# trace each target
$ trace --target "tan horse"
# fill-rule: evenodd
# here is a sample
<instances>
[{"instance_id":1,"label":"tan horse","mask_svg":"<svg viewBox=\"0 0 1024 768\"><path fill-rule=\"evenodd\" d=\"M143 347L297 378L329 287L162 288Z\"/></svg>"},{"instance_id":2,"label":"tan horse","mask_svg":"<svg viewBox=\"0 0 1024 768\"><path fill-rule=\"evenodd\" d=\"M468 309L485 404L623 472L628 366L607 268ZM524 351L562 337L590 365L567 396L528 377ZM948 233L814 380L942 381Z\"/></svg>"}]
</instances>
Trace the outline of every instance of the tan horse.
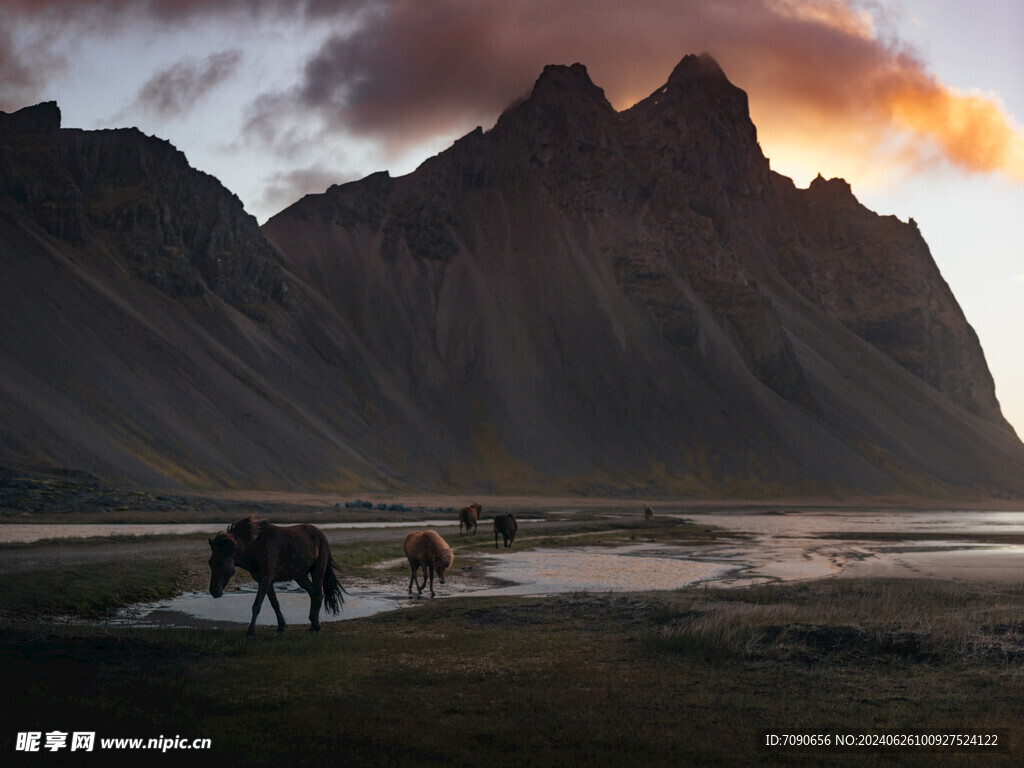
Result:
<instances>
[{"instance_id":1,"label":"tan horse","mask_svg":"<svg viewBox=\"0 0 1024 768\"><path fill-rule=\"evenodd\" d=\"M644 510L644 520L651 520L653 517L653 511L649 505L645 505Z\"/></svg>"},{"instance_id":2,"label":"tan horse","mask_svg":"<svg viewBox=\"0 0 1024 768\"><path fill-rule=\"evenodd\" d=\"M465 526L465 534L469 535L471 526L473 535L476 535L478 520L482 512L481 504L475 503L463 508L459 510L460 535L463 535L463 526Z\"/></svg>"},{"instance_id":3,"label":"tan horse","mask_svg":"<svg viewBox=\"0 0 1024 768\"><path fill-rule=\"evenodd\" d=\"M411 595L413 583L416 583L419 595L423 592L429 574L430 591L431 597L435 596L433 588L433 577L436 569L441 585L445 583L445 573L452 566L453 554L451 549L439 534L432 530L423 532L417 530L406 535L404 542L404 550L411 568L411 574L408 590ZM421 567L423 571L423 585L419 584L415 574Z\"/></svg>"},{"instance_id":4,"label":"tan horse","mask_svg":"<svg viewBox=\"0 0 1024 768\"><path fill-rule=\"evenodd\" d=\"M295 580L310 596L310 631L320 631L319 612L322 604L326 604L326 610L335 615L341 610L343 588L334 573L339 568L331 556L327 539L317 527L307 524L279 527L251 515L230 525L227 530L218 533L208 541L212 552L209 562L211 577L209 591L214 598L222 597L225 586L238 566L249 572L258 585L257 595L252 608L252 618L247 634L254 635L257 618L264 598L268 596L278 621L278 632L283 631L286 624L273 586L274 582Z\"/></svg>"}]
</instances>

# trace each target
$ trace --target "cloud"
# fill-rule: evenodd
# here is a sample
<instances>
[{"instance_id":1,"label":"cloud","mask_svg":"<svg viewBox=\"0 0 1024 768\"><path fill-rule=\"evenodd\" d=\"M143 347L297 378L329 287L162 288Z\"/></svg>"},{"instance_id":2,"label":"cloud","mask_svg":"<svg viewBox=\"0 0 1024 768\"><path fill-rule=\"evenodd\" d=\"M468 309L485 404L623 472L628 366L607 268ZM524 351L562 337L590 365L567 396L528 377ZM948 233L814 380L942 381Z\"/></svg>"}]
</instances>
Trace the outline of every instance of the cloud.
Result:
<instances>
[{"instance_id":1,"label":"cloud","mask_svg":"<svg viewBox=\"0 0 1024 768\"><path fill-rule=\"evenodd\" d=\"M10 112L34 103L50 79L65 69L67 60L51 44L47 33L40 31L27 36L19 43L8 25L0 24L0 110Z\"/></svg>"},{"instance_id":2,"label":"cloud","mask_svg":"<svg viewBox=\"0 0 1024 768\"><path fill-rule=\"evenodd\" d=\"M240 11L253 18L269 14L321 18L350 12L372 0L0 0L0 6L13 15L21 17L34 17L47 16L69 20L79 19L87 16L107 20L129 14L164 21L178 21L191 18L221 15Z\"/></svg>"},{"instance_id":3,"label":"cloud","mask_svg":"<svg viewBox=\"0 0 1024 768\"><path fill-rule=\"evenodd\" d=\"M108 40L114 45L124 35L136 36L153 32L181 35L184 39L201 29L201 25L214 21L227 22L240 32L261 25L299 22L311 25L332 23L341 18L358 15L364 7L374 5L374 0L0 0L0 109L17 109L49 96L47 90L54 79L66 73L84 41ZM152 92L138 95L151 108L174 111L173 80L189 73L169 71L162 82L152 82ZM161 103L164 96L171 98Z\"/></svg>"},{"instance_id":4,"label":"cloud","mask_svg":"<svg viewBox=\"0 0 1024 768\"><path fill-rule=\"evenodd\" d=\"M732 80L749 92L754 119L769 144L797 153L816 147L829 157L845 154L865 168L884 158L910 168L939 157L968 171L999 172L1024 181L1024 134L993 97L948 88L931 75L918 55L896 37L891 16L841 0L720 0L712 4L695 0L582 0L495 2L476 0L387 0L366 16L358 33L331 35L308 59L300 81L290 92L274 94L275 111L290 101L290 110L317 116L326 130L380 138L397 151L415 142L491 124L506 104L528 90L545 64L583 62L615 107L622 109L657 89L684 53L709 51ZM254 124L273 116L253 109Z\"/></svg>"},{"instance_id":5,"label":"cloud","mask_svg":"<svg viewBox=\"0 0 1024 768\"><path fill-rule=\"evenodd\" d=\"M332 171L320 165L284 172L275 173L266 180L262 199L258 202L258 207L263 210L279 211L308 194L323 193L330 185L344 183L358 178L356 174Z\"/></svg>"},{"instance_id":6,"label":"cloud","mask_svg":"<svg viewBox=\"0 0 1024 768\"><path fill-rule=\"evenodd\" d=\"M141 87L130 110L136 108L163 119L173 118L189 111L191 107L216 87L235 73L243 58L242 52L236 49L212 54L201 61L191 58L184 59L157 73Z\"/></svg>"},{"instance_id":7,"label":"cloud","mask_svg":"<svg viewBox=\"0 0 1024 768\"><path fill-rule=\"evenodd\" d=\"M18 30L20 22L105 35L141 22L176 31L213 18L228 19L239 29L267 23L298 22L323 31L295 83L254 95L246 114L246 140L286 156L298 156L298 147L325 136L369 137L382 143L394 156L418 143L458 135L478 125L490 126L507 103L525 94L546 64L582 62L616 108L623 109L656 90L685 53L711 52L733 82L749 92L752 116L774 168L806 165L808 173L863 175L880 169L914 170L939 160L967 171L999 174L1024 181L1024 133L994 96L951 88L932 75L919 55L898 37L892 12L860 0L595 0L251 0L0 0ZM5 23L0 42L0 105L39 90L62 63L60 46L21 46ZM160 114L174 115L212 87L219 70L195 64L194 70L164 70L138 95L141 103Z\"/></svg>"},{"instance_id":8,"label":"cloud","mask_svg":"<svg viewBox=\"0 0 1024 768\"><path fill-rule=\"evenodd\" d=\"M997 99L976 92L968 93L946 86L929 77L908 77L905 82L898 83L887 95L893 120L898 127L928 140L942 156L953 164L970 171L1001 172L1015 181L1024 181L1024 129L1014 123Z\"/></svg>"}]
</instances>

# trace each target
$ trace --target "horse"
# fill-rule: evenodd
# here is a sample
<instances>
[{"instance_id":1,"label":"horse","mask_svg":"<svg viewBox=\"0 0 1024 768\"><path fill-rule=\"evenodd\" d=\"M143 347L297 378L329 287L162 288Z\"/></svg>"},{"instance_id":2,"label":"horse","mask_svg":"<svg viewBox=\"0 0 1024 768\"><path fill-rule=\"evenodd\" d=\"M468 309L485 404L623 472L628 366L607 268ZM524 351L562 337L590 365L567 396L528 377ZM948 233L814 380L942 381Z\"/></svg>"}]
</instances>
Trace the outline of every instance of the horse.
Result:
<instances>
[{"instance_id":1,"label":"horse","mask_svg":"<svg viewBox=\"0 0 1024 768\"><path fill-rule=\"evenodd\" d=\"M411 595L413 583L417 584L418 594L422 593L427 584L428 572L430 583L430 595L434 598L433 580L435 569L441 584L445 584L445 573L452 566L453 554L451 549L439 534L432 530L424 531L412 531L405 536L403 547L411 568L411 573L408 591ZM423 585L419 585L416 575L418 567L423 569Z\"/></svg>"},{"instance_id":2,"label":"horse","mask_svg":"<svg viewBox=\"0 0 1024 768\"><path fill-rule=\"evenodd\" d=\"M460 536L463 532L463 526L465 526L465 534L469 534L471 526L473 530L473 535L476 535L478 520L482 512L481 504L475 503L463 508L459 510Z\"/></svg>"},{"instance_id":3,"label":"horse","mask_svg":"<svg viewBox=\"0 0 1024 768\"><path fill-rule=\"evenodd\" d=\"M645 505L643 512L645 520L651 520L653 517L653 511L649 505Z\"/></svg>"},{"instance_id":4,"label":"horse","mask_svg":"<svg viewBox=\"0 0 1024 768\"><path fill-rule=\"evenodd\" d=\"M517 531L518 525L514 514L509 513L495 516L493 521L495 541L495 548L498 549L498 535L501 534L506 548L511 548L513 542Z\"/></svg>"},{"instance_id":5,"label":"horse","mask_svg":"<svg viewBox=\"0 0 1024 768\"><path fill-rule=\"evenodd\" d=\"M322 603L333 616L341 610L343 588L334 573L339 568L331 556L328 542L322 531L312 525L304 524L280 527L250 515L208 539L212 554L209 560L211 575L209 591L214 598L222 597L225 586L238 566L249 572L258 586L247 635L254 636L257 619L264 597L268 597L277 617L279 633L287 626L272 584L277 581L295 580L311 597L309 617L312 633L320 630L319 614Z\"/></svg>"}]
</instances>

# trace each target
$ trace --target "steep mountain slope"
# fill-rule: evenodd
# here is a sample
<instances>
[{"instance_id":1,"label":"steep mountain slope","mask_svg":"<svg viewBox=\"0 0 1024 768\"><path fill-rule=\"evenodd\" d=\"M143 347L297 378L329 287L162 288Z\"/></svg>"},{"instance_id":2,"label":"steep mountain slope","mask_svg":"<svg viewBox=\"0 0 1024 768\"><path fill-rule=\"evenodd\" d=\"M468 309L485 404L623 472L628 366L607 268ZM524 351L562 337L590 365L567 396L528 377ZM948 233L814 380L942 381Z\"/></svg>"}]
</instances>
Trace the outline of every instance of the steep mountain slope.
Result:
<instances>
[{"instance_id":1,"label":"steep mountain slope","mask_svg":"<svg viewBox=\"0 0 1024 768\"><path fill-rule=\"evenodd\" d=\"M843 181L818 182L806 191L770 171L750 122L745 93L731 85L711 57L685 57L662 89L624 113L615 112L581 66L546 68L529 99L507 111L490 132L475 131L407 177L376 176L301 200L263 226L291 272L320 290L371 350L401 370L402 382L449 430L439 442L471 446L470 474L549 485L642 489L647 484L682 492L942 490L945 485L1020 487L1021 445L1002 417L978 342L937 270L915 226L873 214L856 203Z\"/></svg>"},{"instance_id":2,"label":"steep mountain slope","mask_svg":"<svg viewBox=\"0 0 1024 768\"><path fill-rule=\"evenodd\" d=\"M62 131L55 104L0 116L0 292L0 463L65 466L148 485L374 488L515 492L665 493L731 495L774 493L1024 493L1024 447L1002 417L980 347L914 225L866 211L841 180L819 180L803 191L771 170L758 145L745 98L708 56L684 58L663 87L628 111L615 112L581 66L546 68L528 99L508 109L492 130L473 132L405 178L379 174L302 199L259 229L235 197L164 142L133 131Z\"/></svg>"},{"instance_id":3,"label":"steep mountain slope","mask_svg":"<svg viewBox=\"0 0 1024 768\"><path fill-rule=\"evenodd\" d=\"M347 437L366 429L357 400L307 343L292 343L306 333L295 306L307 302L300 285L293 293L271 248L239 201L213 178L189 168L183 156L166 143L132 130L93 132L60 130L57 106L48 104L0 117L0 238L3 247L0 319L0 461L19 465L73 467L108 478L158 486L272 486L336 484L354 476L374 478L377 470L349 448Z\"/></svg>"}]
</instances>

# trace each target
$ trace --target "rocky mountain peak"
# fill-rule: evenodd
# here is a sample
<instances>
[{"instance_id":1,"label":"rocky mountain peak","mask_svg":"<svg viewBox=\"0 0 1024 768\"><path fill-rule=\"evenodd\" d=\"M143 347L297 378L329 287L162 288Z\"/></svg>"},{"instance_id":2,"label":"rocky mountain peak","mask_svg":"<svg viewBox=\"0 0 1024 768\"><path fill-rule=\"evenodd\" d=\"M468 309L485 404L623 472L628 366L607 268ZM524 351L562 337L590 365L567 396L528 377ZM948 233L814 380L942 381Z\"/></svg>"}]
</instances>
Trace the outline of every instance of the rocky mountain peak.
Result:
<instances>
[{"instance_id":1,"label":"rocky mountain peak","mask_svg":"<svg viewBox=\"0 0 1024 768\"><path fill-rule=\"evenodd\" d=\"M549 104L556 103L561 105L578 104L591 104L612 111L612 107L606 99L603 89L595 85L591 79L585 66L579 63L575 63L570 66L560 65L547 65L536 82L531 94L531 100L539 104Z\"/></svg>"},{"instance_id":2,"label":"rocky mountain peak","mask_svg":"<svg viewBox=\"0 0 1024 768\"><path fill-rule=\"evenodd\" d=\"M727 76L718 63L711 55L705 52L699 55L687 54L675 67L668 80L669 85L699 78L702 79L717 80L725 84L729 83Z\"/></svg>"},{"instance_id":3,"label":"rocky mountain peak","mask_svg":"<svg viewBox=\"0 0 1024 768\"><path fill-rule=\"evenodd\" d=\"M709 117L719 120L726 120L746 125L751 124L746 93L731 82L715 59L706 53L697 56L691 54L684 57L674 69L664 86L656 90L646 101L652 101L663 106L676 105L691 112L703 112Z\"/></svg>"},{"instance_id":4,"label":"rocky mountain peak","mask_svg":"<svg viewBox=\"0 0 1024 768\"><path fill-rule=\"evenodd\" d=\"M0 132L7 133L39 133L59 130L61 126L61 112L56 102L51 101L24 108L11 114L0 112Z\"/></svg>"},{"instance_id":5,"label":"rocky mountain peak","mask_svg":"<svg viewBox=\"0 0 1024 768\"><path fill-rule=\"evenodd\" d=\"M827 180L819 173L809 185L808 190L813 194L817 196L839 199L849 198L855 200L851 185L844 179L836 177Z\"/></svg>"},{"instance_id":6,"label":"rocky mountain peak","mask_svg":"<svg viewBox=\"0 0 1024 768\"><path fill-rule=\"evenodd\" d=\"M728 194L738 193L744 196L764 195L770 184L768 163L758 143L756 129L750 118L747 95L742 89L732 84L714 58L707 54L685 56L675 68L664 85L623 113L625 121L655 168L687 177L692 181L691 195L704 200L702 210L714 210L713 218L722 222L730 206L726 198Z\"/></svg>"}]
</instances>

